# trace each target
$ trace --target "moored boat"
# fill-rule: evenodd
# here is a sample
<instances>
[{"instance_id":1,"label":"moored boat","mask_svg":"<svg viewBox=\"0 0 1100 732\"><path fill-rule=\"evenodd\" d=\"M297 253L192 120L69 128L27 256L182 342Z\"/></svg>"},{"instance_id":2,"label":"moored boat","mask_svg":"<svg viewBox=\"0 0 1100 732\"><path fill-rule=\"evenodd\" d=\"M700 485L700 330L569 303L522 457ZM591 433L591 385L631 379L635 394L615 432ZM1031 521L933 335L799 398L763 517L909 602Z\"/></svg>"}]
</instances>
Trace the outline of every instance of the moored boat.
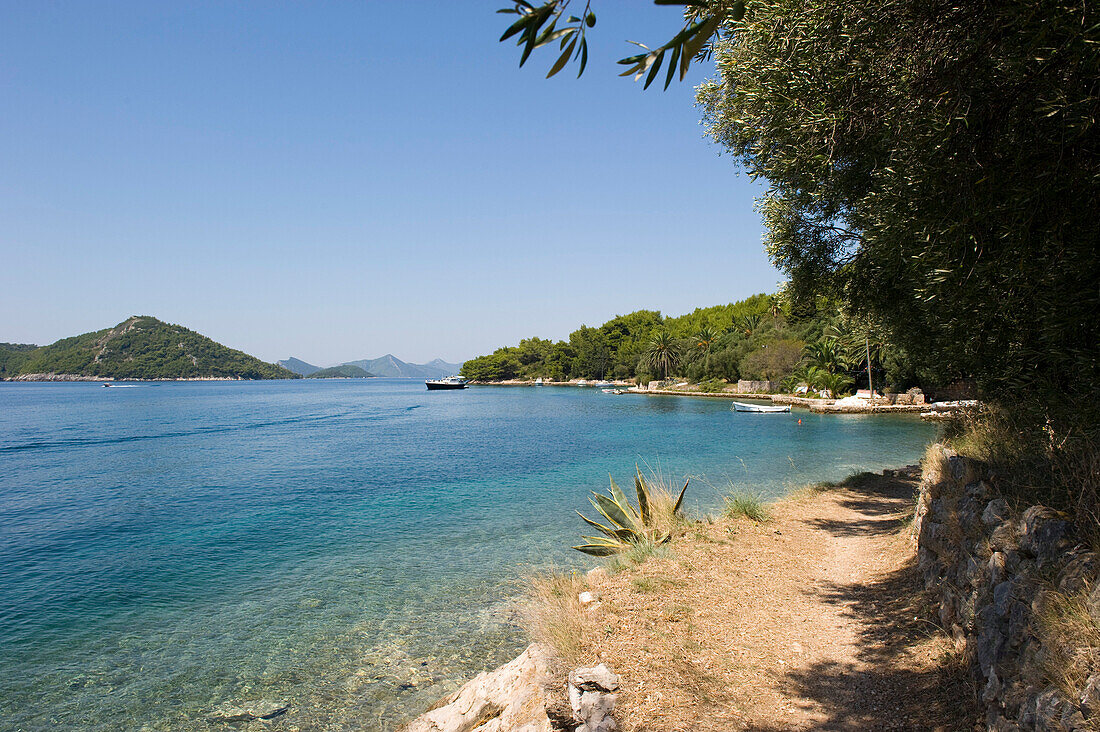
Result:
<instances>
[{"instance_id":1,"label":"moored boat","mask_svg":"<svg viewBox=\"0 0 1100 732\"><path fill-rule=\"evenodd\" d=\"M428 390L446 390L463 389L467 388L467 380L459 376L452 376L442 379L438 379L426 380L425 383Z\"/></svg>"},{"instance_id":2,"label":"moored boat","mask_svg":"<svg viewBox=\"0 0 1100 732\"><path fill-rule=\"evenodd\" d=\"M783 413L791 411L791 405L760 405L737 402L733 402L733 411L743 412L766 413Z\"/></svg>"}]
</instances>

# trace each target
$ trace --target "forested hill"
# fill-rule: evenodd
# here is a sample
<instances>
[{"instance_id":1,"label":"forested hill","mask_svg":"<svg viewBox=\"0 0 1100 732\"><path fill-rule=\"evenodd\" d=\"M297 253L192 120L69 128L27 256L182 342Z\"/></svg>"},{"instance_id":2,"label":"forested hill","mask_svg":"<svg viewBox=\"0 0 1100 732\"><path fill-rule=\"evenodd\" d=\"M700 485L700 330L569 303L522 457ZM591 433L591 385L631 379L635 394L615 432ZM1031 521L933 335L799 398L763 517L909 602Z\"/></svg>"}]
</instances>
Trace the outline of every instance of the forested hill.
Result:
<instances>
[{"instance_id":1,"label":"forested hill","mask_svg":"<svg viewBox=\"0 0 1100 732\"><path fill-rule=\"evenodd\" d=\"M693 339L701 335L707 343L706 357L690 370L692 378L722 378L735 380L740 376L789 373L800 358L803 344L819 337L829 318L823 313L809 313L798 316L780 312L778 300L765 294L757 294L735 303L704 308L677 317L664 317L659 311L642 310L616 317L597 327L582 326L565 341L555 342L539 338L524 339L517 346L501 348L491 354L470 360L463 365L461 373L471 379L490 381L503 379L543 377L558 380L573 378L650 378L655 375L642 359L658 334L665 333L676 343L676 349L687 356ZM692 359L679 358L670 373L688 373ZM752 353L769 351L750 358ZM784 363L770 363L778 359Z\"/></svg>"},{"instance_id":2,"label":"forested hill","mask_svg":"<svg viewBox=\"0 0 1100 732\"><path fill-rule=\"evenodd\" d=\"M122 379L173 379L204 378L269 379L300 378L291 371L222 345L194 331L147 316L134 316L111 328L63 339L47 346L35 347L7 344L0 345L0 375L9 378L31 374L54 374Z\"/></svg>"},{"instance_id":3,"label":"forested hill","mask_svg":"<svg viewBox=\"0 0 1100 732\"><path fill-rule=\"evenodd\" d=\"M868 355L877 386L903 390L915 385L931 387L941 383L935 374L919 372L906 352L889 344L870 324L840 313L836 303L822 297L813 303L793 305L787 297L758 294L734 303L698 309L682 316L666 317L655 311L643 310L616 317L597 327L582 326L563 341L529 338L466 362L460 373L470 379L487 382L511 379L637 379L641 384L656 378L680 378L719 388L722 383L740 379L772 381L781 388L793 390L801 384L836 396L868 382Z\"/></svg>"}]
</instances>

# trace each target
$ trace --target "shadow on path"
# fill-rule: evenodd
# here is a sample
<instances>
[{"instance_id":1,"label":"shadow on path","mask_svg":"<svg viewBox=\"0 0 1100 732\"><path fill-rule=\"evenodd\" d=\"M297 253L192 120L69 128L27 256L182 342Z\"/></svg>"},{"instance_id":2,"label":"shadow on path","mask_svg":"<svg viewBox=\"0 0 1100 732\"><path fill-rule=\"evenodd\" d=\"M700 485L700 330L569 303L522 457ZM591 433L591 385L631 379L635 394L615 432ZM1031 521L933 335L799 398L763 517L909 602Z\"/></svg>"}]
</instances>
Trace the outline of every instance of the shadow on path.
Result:
<instances>
[{"instance_id":1,"label":"shadow on path","mask_svg":"<svg viewBox=\"0 0 1100 732\"><path fill-rule=\"evenodd\" d=\"M829 582L808 590L823 604L832 605L853 620L858 632L856 663L823 662L787 672L780 685L791 698L811 699L827 717L814 730L940 730L949 731L978 729L975 692L966 677L964 661L948 644L928 641L940 632L931 620L919 572L913 558L906 565L866 582L841 583ZM895 533L904 525L915 496L914 482L883 478L846 488L851 495L841 498L840 505L860 513L849 520L813 520L810 525L839 537L878 536Z\"/></svg>"}]
</instances>

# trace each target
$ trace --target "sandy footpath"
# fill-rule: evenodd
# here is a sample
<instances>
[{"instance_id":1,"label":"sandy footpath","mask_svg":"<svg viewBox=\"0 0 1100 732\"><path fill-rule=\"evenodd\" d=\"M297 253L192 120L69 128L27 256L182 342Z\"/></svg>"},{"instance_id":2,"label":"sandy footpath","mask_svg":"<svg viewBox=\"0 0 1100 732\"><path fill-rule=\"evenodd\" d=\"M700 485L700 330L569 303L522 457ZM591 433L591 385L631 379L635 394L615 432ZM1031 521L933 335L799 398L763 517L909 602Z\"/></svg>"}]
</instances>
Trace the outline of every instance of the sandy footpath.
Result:
<instances>
[{"instance_id":1,"label":"sandy footpath","mask_svg":"<svg viewBox=\"0 0 1100 732\"><path fill-rule=\"evenodd\" d=\"M672 554L602 579L594 585L602 600L591 612L600 657L622 675L624 687L616 713L626 730L970 730L974 693L962 680L959 657L933 622L922 600L907 523L914 505L915 481L867 476L844 487L804 492L773 507L773 520L758 524L742 518L697 525L675 542Z\"/></svg>"}]
</instances>

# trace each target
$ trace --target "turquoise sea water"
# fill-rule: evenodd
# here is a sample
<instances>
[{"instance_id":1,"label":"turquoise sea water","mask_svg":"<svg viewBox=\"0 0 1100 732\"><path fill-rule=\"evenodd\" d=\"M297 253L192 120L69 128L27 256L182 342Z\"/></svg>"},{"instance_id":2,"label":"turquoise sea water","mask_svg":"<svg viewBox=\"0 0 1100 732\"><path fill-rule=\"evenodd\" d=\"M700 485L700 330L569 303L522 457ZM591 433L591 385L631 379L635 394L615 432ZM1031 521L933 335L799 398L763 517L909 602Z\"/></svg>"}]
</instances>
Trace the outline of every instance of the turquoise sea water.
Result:
<instances>
[{"instance_id":1,"label":"turquoise sea water","mask_svg":"<svg viewBox=\"0 0 1100 732\"><path fill-rule=\"evenodd\" d=\"M609 472L627 486L635 463L657 467L673 478L693 477L687 500L695 511L718 511L721 488L732 482L778 495L793 486L916 461L935 430L910 417L731 413L727 400L607 395L594 389L478 387L456 392L427 392L420 382L391 379L325 381L157 383L106 389L94 384L0 384L0 729L177 730L231 729L208 719L223 705L268 700L288 703L291 711L265 725L271 729L388 729L454 688L464 677L507 660L524 644L511 603L519 580L537 566L590 566L590 560L568 549L583 529L573 510L587 508L587 492L604 489Z\"/></svg>"}]
</instances>

